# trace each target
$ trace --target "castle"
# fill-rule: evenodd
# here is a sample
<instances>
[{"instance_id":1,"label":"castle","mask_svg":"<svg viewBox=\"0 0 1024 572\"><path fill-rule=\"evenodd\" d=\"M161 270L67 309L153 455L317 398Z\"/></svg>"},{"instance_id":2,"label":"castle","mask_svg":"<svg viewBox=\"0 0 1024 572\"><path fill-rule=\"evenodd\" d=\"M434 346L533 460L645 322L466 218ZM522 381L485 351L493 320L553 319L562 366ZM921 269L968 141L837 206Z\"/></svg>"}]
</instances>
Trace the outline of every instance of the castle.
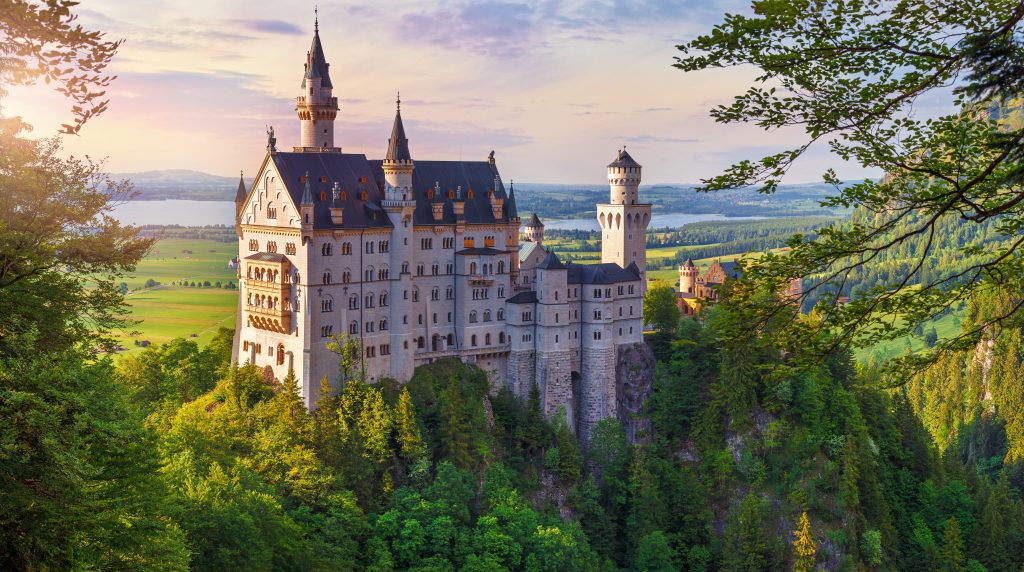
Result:
<instances>
[{"instance_id":1,"label":"castle","mask_svg":"<svg viewBox=\"0 0 1024 572\"><path fill-rule=\"evenodd\" d=\"M600 419L621 414L616 362L624 352L643 346L642 297L645 289L646 235L652 208L638 199L642 168L623 148L607 168L610 202L596 206L602 232L602 263L590 265L565 264L543 246L543 225L535 214L527 223L522 244L514 188L504 186L493 153L484 161L430 161L414 159L402 119L399 100L385 157L379 161L343 151L335 142L334 122L339 109L317 25L308 55L296 108L300 123L300 145L289 151L278 150L272 128L268 134L267 153L250 188L240 181L236 198L236 230L239 240L240 295L233 358L236 363L251 363L279 379L294 370L304 403L315 408L322 377L338 388L338 357L326 347L340 333L360 341L363 373L370 382L387 377L406 382L418 366L451 356L486 370L495 388L503 384L524 397L535 383L539 389L546 414L564 409L570 426L587 438Z\"/></svg>"},{"instance_id":2,"label":"castle","mask_svg":"<svg viewBox=\"0 0 1024 572\"><path fill-rule=\"evenodd\" d=\"M702 275L697 267L689 257L679 268L679 289L677 293L677 305L684 316L693 316L699 313L702 303L714 302L718 300L718 287L731 279L738 278L742 273L742 269L737 261L722 262L716 259Z\"/></svg>"}]
</instances>

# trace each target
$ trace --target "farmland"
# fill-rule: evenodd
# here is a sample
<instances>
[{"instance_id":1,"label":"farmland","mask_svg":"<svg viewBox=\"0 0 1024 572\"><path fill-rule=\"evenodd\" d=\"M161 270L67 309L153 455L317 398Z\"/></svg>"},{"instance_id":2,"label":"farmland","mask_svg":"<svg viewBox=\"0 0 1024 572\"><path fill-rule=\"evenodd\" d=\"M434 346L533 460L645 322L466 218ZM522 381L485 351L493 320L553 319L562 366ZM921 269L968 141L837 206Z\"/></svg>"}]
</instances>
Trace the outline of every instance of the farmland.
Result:
<instances>
[{"instance_id":1,"label":"farmland","mask_svg":"<svg viewBox=\"0 0 1024 572\"><path fill-rule=\"evenodd\" d=\"M125 282L129 290L126 299L133 318L141 321L135 326L139 333L121 332L119 336L122 346L131 351L136 350L135 341L146 340L156 345L178 337L192 337L201 344L207 343L218 327L234 327L237 300L236 273L227 264L237 254L237 244L198 239L165 238L158 241L133 274ZM151 279L156 285L145 286Z\"/></svg>"}]
</instances>

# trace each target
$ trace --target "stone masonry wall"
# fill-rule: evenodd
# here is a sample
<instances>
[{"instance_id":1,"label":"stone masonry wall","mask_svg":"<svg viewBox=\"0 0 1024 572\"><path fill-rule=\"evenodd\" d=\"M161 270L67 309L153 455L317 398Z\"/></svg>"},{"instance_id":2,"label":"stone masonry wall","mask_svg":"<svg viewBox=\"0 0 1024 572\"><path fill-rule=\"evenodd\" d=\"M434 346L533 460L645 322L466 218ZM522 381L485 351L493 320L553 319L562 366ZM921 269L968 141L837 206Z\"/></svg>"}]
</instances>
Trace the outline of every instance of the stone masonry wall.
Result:
<instances>
[{"instance_id":1,"label":"stone masonry wall","mask_svg":"<svg viewBox=\"0 0 1024 572\"><path fill-rule=\"evenodd\" d=\"M559 407L564 406L570 427L574 426L574 406L571 381L571 353L567 350L560 351L542 351L537 354L537 381L541 391L543 411L549 418L558 412Z\"/></svg>"},{"instance_id":2,"label":"stone masonry wall","mask_svg":"<svg viewBox=\"0 0 1024 572\"><path fill-rule=\"evenodd\" d=\"M509 389L516 395L523 399L528 397L531 385L535 380L536 351L511 351L508 358L507 373L507 381L509 385Z\"/></svg>"},{"instance_id":3,"label":"stone masonry wall","mask_svg":"<svg viewBox=\"0 0 1024 572\"><path fill-rule=\"evenodd\" d=\"M616 353L613 347L590 348L584 345L582 353L582 363L579 412L580 416L579 428L581 440L585 443L589 441L593 431L599 421L607 417L615 416L616 398Z\"/></svg>"}]
</instances>

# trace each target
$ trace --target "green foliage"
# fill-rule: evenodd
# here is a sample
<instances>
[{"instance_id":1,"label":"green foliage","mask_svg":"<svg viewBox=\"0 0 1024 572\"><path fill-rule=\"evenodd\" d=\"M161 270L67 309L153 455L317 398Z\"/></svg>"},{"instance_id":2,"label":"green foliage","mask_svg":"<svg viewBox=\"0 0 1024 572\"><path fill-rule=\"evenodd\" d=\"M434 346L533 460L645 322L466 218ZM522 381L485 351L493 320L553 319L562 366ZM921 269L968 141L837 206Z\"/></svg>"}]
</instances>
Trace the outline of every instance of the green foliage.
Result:
<instances>
[{"instance_id":1,"label":"green foliage","mask_svg":"<svg viewBox=\"0 0 1024 572\"><path fill-rule=\"evenodd\" d=\"M676 304L675 292L671 287L663 285L651 286L644 294L643 303L643 316L645 325L653 325L656 330L663 333L675 331L681 318L681 314Z\"/></svg>"}]
</instances>

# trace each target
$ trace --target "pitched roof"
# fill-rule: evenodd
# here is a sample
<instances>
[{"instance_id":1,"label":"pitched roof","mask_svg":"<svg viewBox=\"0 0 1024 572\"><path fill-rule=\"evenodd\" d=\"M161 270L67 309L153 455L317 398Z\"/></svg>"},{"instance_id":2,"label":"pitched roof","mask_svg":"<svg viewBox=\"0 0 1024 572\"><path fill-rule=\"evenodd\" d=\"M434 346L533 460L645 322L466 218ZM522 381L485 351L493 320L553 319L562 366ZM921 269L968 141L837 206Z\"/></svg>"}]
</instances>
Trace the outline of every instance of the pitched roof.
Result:
<instances>
[{"instance_id":1,"label":"pitched roof","mask_svg":"<svg viewBox=\"0 0 1024 572\"><path fill-rule=\"evenodd\" d=\"M314 206L313 228L357 228L390 227L391 223L380 205L383 196L384 178L382 160L369 161L363 154L286 152L278 151L269 156L295 204L302 204L305 186L301 178L308 173L311 202ZM448 199L448 191L461 187L461 200L464 205L464 219L466 224L490 224L509 221L503 218L496 219L486 191L491 190L497 198L505 198L505 189L497 175L497 168L484 161L420 161L415 164L413 175L413 193L416 204L412 221L417 225L456 224L456 219L452 203L459 199ZM332 224L329 210L332 200L332 189L336 182L346 198L339 202L344 209L343 225ZM445 202L441 221L434 221L432 205L436 202ZM429 200L426 191L434 188L436 183L442 191ZM367 196L365 202L360 198L364 190ZM473 190L473 197L469 198L469 190Z\"/></svg>"},{"instance_id":2,"label":"pitched roof","mask_svg":"<svg viewBox=\"0 0 1024 572\"><path fill-rule=\"evenodd\" d=\"M543 247L539 243L531 241L524 241L520 243L519 256L520 262L524 262L532 255L535 250L540 249L543 253Z\"/></svg>"},{"instance_id":3,"label":"pitched roof","mask_svg":"<svg viewBox=\"0 0 1024 572\"><path fill-rule=\"evenodd\" d=\"M492 224L496 222L508 222L507 213L499 213L499 218L495 218L487 191L492 190L496 198L507 199L506 189L498 176L497 167L485 161L421 161L416 161L412 177L414 197L416 201L413 222L418 225L455 224L456 220L452 203L460 200L464 205L464 219L467 224ZM378 185L384 185L382 161L368 161ZM440 221L434 222L432 205L435 201L445 203ZM440 191L431 199L426 198L427 190L439 187ZM448 199L448 192L458 193L458 198ZM473 191L471 199L469 190Z\"/></svg>"},{"instance_id":4,"label":"pitched roof","mask_svg":"<svg viewBox=\"0 0 1024 572\"><path fill-rule=\"evenodd\" d=\"M507 299L506 303L517 304L527 304L536 303L538 300L536 291L532 290L522 291Z\"/></svg>"},{"instance_id":5,"label":"pitched roof","mask_svg":"<svg viewBox=\"0 0 1024 572\"><path fill-rule=\"evenodd\" d=\"M317 27L314 33L311 47L307 54L307 61L305 65L305 70L303 84L305 88L305 80L311 79L317 77L321 78L321 87L333 88L329 75L329 65L326 60Z\"/></svg>"},{"instance_id":6,"label":"pitched roof","mask_svg":"<svg viewBox=\"0 0 1024 572\"><path fill-rule=\"evenodd\" d=\"M397 109L385 160L390 161L411 161L412 159L399 108Z\"/></svg>"},{"instance_id":7,"label":"pitched roof","mask_svg":"<svg viewBox=\"0 0 1024 572\"><path fill-rule=\"evenodd\" d=\"M641 167L626 151L625 148L618 151L616 159L607 166L609 167Z\"/></svg>"},{"instance_id":8,"label":"pitched roof","mask_svg":"<svg viewBox=\"0 0 1024 572\"><path fill-rule=\"evenodd\" d=\"M690 268L694 268L695 264L693 263L692 258L688 257L684 263L683 262L682 267Z\"/></svg>"},{"instance_id":9,"label":"pitched roof","mask_svg":"<svg viewBox=\"0 0 1024 572\"><path fill-rule=\"evenodd\" d=\"M543 228L544 226L540 220L536 213L533 213L529 221L524 226L528 228Z\"/></svg>"},{"instance_id":10,"label":"pitched roof","mask_svg":"<svg viewBox=\"0 0 1024 572\"><path fill-rule=\"evenodd\" d=\"M567 268L558 258L554 252L549 252L542 262L537 267L538 269L549 270L563 270Z\"/></svg>"},{"instance_id":11,"label":"pitched roof","mask_svg":"<svg viewBox=\"0 0 1024 572\"><path fill-rule=\"evenodd\" d=\"M640 276L634 265L630 265L630 268L622 269L617 263L601 263L589 265L573 264L568 265L568 284L607 284L623 282L632 282L640 280Z\"/></svg>"}]
</instances>

